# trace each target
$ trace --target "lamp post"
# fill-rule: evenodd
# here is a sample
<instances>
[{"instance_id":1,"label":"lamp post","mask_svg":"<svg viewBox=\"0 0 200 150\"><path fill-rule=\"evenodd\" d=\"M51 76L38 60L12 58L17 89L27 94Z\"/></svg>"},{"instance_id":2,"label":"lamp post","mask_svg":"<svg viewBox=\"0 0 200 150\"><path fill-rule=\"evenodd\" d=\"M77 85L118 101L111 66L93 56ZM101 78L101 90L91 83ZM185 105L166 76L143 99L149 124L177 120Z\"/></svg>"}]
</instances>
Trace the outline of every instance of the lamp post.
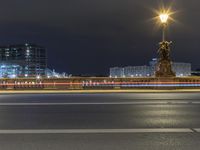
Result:
<instances>
[{"instance_id":1,"label":"lamp post","mask_svg":"<svg viewBox=\"0 0 200 150\"><path fill-rule=\"evenodd\" d=\"M165 39L165 32L167 24L167 23L169 16L167 13L162 13L162 15L161 13L159 17L161 22L161 23L163 27L162 36L162 40L164 43Z\"/></svg>"}]
</instances>

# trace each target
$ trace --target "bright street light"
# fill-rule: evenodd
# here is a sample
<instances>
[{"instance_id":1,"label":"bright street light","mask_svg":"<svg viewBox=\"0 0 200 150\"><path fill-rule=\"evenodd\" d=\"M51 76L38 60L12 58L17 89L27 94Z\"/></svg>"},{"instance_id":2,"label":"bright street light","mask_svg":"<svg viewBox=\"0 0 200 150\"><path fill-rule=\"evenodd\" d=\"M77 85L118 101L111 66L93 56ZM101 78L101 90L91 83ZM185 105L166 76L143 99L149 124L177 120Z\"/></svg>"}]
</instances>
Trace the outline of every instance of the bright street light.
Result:
<instances>
[{"instance_id":1,"label":"bright street light","mask_svg":"<svg viewBox=\"0 0 200 150\"><path fill-rule=\"evenodd\" d=\"M163 30L162 37L163 41L165 41L165 32L167 24L167 22L169 18L169 13L165 12L161 13L160 13L159 17L162 25L163 26Z\"/></svg>"},{"instance_id":2,"label":"bright street light","mask_svg":"<svg viewBox=\"0 0 200 150\"><path fill-rule=\"evenodd\" d=\"M159 15L161 16L159 16L162 24L163 22L164 24L168 22L167 21L169 17L169 15L165 13L161 14Z\"/></svg>"}]
</instances>

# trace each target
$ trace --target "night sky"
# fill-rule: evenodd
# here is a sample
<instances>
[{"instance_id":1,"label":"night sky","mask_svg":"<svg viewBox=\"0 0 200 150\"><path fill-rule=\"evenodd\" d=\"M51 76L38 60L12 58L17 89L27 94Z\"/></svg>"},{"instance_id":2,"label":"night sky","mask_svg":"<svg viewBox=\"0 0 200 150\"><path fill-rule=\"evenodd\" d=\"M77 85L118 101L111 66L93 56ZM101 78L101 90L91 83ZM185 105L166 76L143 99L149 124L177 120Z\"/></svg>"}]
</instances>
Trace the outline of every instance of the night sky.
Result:
<instances>
[{"instance_id":1,"label":"night sky","mask_svg":"<svg viewBox=\"0 0 200 150\"><path fill-rule=\"evenodd\" d=\"M157 45L161 38L161 30L151 18L157 15L153 10L160 7L161 2L157 0L1 0L0 5L0 45L28 43L34 43L46 47L48 51L48 66L52 69L56 69L56 71L77 74L107 75L109 71L109 67L119 66L140 65L146 65L151 58L156 57ZM166 0L162 0L167 6L172 5L173 10L177 12L172 16L177 22L171 22L168 33L168 39L173 41L172 56L174 60L181 62L188 62L192 63L193 68L200 68L200 1L196 0Z\"/></svg>"}]
</instances>

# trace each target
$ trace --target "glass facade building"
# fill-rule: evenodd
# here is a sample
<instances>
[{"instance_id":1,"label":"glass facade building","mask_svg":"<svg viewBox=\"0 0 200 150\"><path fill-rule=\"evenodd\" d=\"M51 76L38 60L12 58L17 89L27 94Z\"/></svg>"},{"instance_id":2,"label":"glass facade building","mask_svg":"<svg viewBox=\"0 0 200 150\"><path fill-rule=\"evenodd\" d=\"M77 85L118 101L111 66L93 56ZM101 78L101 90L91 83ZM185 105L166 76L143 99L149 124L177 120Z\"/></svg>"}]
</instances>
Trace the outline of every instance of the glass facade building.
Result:
<instances>
[{"instance_id":1,"label":"glass facade building","mask_svg":"<svg viewBox=\"0 0 200 150\"><path fill-rule=\"evenodd\" d=\"M26 44L22 45L12 45L1 47L0 48L0 77L8 77L12 78L17 77L26 77L43 76L45 75L45 70L47 67L47 62L46 49L40 46L39 46L32 44Z\"/></svg>"}]
</instances>

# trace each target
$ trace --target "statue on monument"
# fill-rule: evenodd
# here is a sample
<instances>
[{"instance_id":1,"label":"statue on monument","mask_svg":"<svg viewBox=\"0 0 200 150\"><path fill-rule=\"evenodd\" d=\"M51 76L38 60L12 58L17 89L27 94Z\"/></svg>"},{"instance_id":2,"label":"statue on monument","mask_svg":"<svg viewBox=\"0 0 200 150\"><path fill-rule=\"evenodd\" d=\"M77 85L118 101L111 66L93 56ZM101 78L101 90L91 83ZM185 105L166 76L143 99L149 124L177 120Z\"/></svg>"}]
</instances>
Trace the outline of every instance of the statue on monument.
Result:
<instances>
[{"instance_id":1,"label":"statue on monument","mask_svg":"<svg viewBox=\"0 0 200 150\"><path fill-rule=\"evenodd\" d=\"M160 42L159 44L158 55L159 53L159 58L163 60L170 60L170 44L173 42L163 41L165 42Z\"/></svg>"},{"instance_id":2,"label":"statue on monument","mask_svg":"<svg viewBox=\"0 0 200 150\"><path fill-rule=\"evenodd\" d=\"M172 70L172 68L170 56L170 46L172 43L173 42L163 41L159 43L159 47L158 52L159 57L157 66L156 71L156 77L174 77L175 75L175 74Z\"/></svg>"}]
</instances>

